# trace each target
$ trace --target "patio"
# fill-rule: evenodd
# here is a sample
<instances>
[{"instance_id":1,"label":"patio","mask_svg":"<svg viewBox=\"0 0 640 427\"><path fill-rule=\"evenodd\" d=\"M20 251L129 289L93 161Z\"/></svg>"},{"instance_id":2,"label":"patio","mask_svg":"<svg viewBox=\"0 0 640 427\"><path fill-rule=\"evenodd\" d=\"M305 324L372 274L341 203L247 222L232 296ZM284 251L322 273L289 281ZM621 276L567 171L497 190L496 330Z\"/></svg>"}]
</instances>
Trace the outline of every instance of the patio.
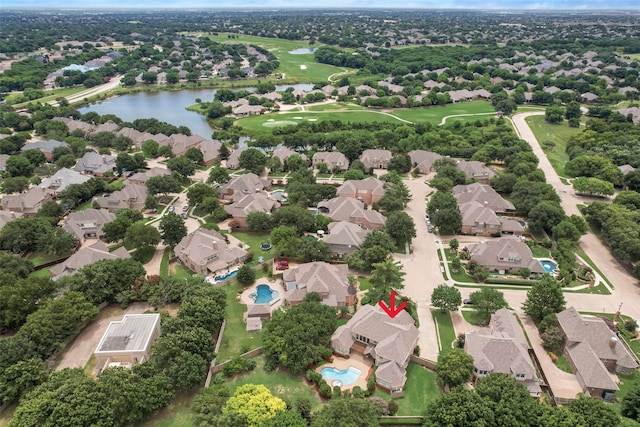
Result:
<instances>
[{"instance_id":1,"label":"patio","mask_svg":"<svg viewBox=\"0 0 640 427\"><path fill-rule=\"evenodd\" d=\"M265 280L267 279L260 279L253 285L249 287L245 290L239 295L238 299L241 304L250 305L255 304L254 300L251 296L252 294L256 294L258 285L263 284L267 284L271 289L273 291L277 292L279 295L270 302L270 308L272 312L277 309L283 304L285 297L285 291L280 280L270 281Z\"/></svg>"},{"instance_id":2,"label":"patio","mask_svg":"<svg viewBox=\"0 0 640 427\"><path fill-rule=\"evenodd\" d=\"M351 390L353 387L358 386L365 391L367 388L367 379L373 369L373 361L364 359L361 355L355 354L352 353L349 359L334 355L333 356L333 362L322 365L316 368L316 372L320 372L324 368L334 368L338 370L345 370L351 367L359 369L362 372L355 383L341 386L341 390ZM334 386L328 381L332 387Z\"/></svg>"}]
</instances>

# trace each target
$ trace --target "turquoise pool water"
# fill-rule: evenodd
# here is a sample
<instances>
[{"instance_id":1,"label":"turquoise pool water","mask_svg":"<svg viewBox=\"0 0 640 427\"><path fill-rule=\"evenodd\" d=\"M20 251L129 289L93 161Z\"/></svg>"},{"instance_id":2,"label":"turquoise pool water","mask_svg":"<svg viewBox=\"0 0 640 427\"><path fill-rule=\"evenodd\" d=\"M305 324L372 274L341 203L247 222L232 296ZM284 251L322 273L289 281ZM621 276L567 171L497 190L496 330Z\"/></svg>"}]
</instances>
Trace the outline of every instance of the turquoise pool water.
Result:
<instances>
[{"instance_id":1,"label":"turquoise pool water","mask_svg":"<svg viewBox=\"0 0 640 427\"><path fill-rule=\"evenodd\" d=\"M256 293L253 293L249 296L254 299L255 304L267 304L276 299L279 295L278 291L272 290L269 285L265 284L261 284L256 287Z\"/></svg>"},{"instance_id":2,"label":"turquoise pool water","mask_svg":"<svg viewBox=\"0 0 640 427\"><path fill-rule=\"evenodd\" d=\"M237 270L233 270L233 271L226 273L222 275L215 276L214 281L217 282L222 281L235 276L237 274Z\"/></svg>"},{"instance_id":3,"label":"turquoise pool water","mask_svg":"<svg viewBox=\"0 0 640 427\"><path fill-rule=\"evenodd\" d=\"M359 369L353 367L343 370L339 370L335 368L331 367L326 367L328 368L323 368L320 372L323 378L328 381L330 385L340 385L338 384L334 384L333 381L340 381L343 385L347 385L354 384L362 373Z\"/></svg>"},{"instance_id":4,"label":"turquoise pool water","mask_svg":"<svg viewBox=\"0 0 640 427\"><path fill-rule=\"evenodd\" d=\"M556 263L550 260L546 260L546 259L540 261L544 269L547 273L551 273L556 270L557 270L557 266L558 267Z\"/></svg>"}]
</instances>

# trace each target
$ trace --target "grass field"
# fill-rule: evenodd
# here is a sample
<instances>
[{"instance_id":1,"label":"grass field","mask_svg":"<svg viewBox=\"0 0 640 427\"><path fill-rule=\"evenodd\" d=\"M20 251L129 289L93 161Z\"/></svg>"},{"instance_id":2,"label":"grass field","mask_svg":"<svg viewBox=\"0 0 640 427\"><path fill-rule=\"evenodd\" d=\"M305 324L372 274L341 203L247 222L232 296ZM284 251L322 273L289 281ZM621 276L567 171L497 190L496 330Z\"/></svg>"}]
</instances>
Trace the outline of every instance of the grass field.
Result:
<instances>
[{"instance_id":1,"label":"grass field","mask_svg":"<svg viewBox=\"0 0 640 427\"><path fill-rule=\"evenodd\" d=\"M341 120L340 121L360 123L367 122L393 122L400 123L401 121L392 116L383 114L379 112L367 110L359 111L322 111L312 112L272 113L256 116L250 116L236 121L235 125L247 130L263 132L279 126L296 125L305 121Z\"/></svg>"},{"instance_id":2,"label":"grass field","mask_svg":"<svg viewBox=\"0 0 640 427\"><path fill-rule=\"evenodd\" d=\"M550 141L556 144L552 150L544 150L551 164L556 172L561 176L565 176L564 164L569 160L566 150L567 143L570 137L583 131L579 128L572 128L566 124L549 124L544 119L543 115L525 118L527 122L539 143L543 146L544 141Z\"/></svg>"},{"instance_id":3,"label":"grass field","mask_svg":"<svg viewBox=\"0 0 640 427\"><path fill-rule=\"evenodd\" d=\"M328 81L329 76L338 73L343 73L346 71L355 72L355 70L344 69L330 65L316 63L312 54L291 54L289 51L300 48L315 48L323 46L322 44L317 44L313 46L309 46L308 42L291 40L257 37L246 35L235 35L239 38L229 39L228 34L222 33L216 36L208 36L213 40L222 43L234 43L253 44L268 50L278 58L280 65L276 72L284 74L287 80L295 80L299 82L309 82Z\"/></svg>"},{"instance_id":4,"label":"grass field","mask_svg":"<svg viewBox=\"0 0 640 427\"><path fill-rule=\"evenodd\" d=\"M567 360L564 355L560 355L559 354L558 359L555 363L556 367L562 371L569 373L573 373L568 361Z\"/></svg>"},{"instance_id":5,"label":"grass field","mask_svg":"<svg viewBox=\"0 0 640 427\"><path fill-rule=\"evenodd\" d=\"M455 332L451 318L449 312L442 313L440 310L432 310L432 315L437 326L437 329L442 347L441 352L448 352L453 348L451 344L456 340Z\"/></svg>"},{"instance_id":6,"label":"grass field","mask_svg":"<svg viewBox=\"0 0 640 427\"><path fill-rule=\"evenodd\" d=\"M330 103L322 104L317 105L305 106L305 111L328 111L351 110L366 110L366 107L353 103L334 102Z\"/></svg>"},{"instance_id":7,"label":"grass field","mask_svg":"<svg viewBox=\"0 0 640 427\"><path fill-rule=\"evenodd\" d=\"M46 96L38 99L14 105L17 107L22 107L31 102L37 102L44 103L55 100L57 98L61 97L65 97L81 92L88 88L81 86L79 87L54 89L49 91L45 91ZM17 97L17 95L8 95L6 99L10 105L13 98Z\"/></svg>"},{"instance_id":8,"label":"grass field","mask_svg":"<svg viewBox=\"0 0 640 427\"><path fill-rule=\"evenodd\" d=\"M533 257L540 258L550 258L550 251L542 246L536 245L532 247L531 248L531 249Z\"/></svg>"},{"instance_id":9,"label":"grass field","mask_svg":"<svg viewBox=\"0 0 640 427\"><path fill-rule=\"evenodd\" d=\"M25 258L32 262L36 267L56 260L61 259L70 254L60 256L52 254L48 254L44 252L32 252Z\"/></svg>"},{"instance_id":10,"label":"grass field","mask_svg":"<svg viewBox=\"0 0 640 427\"><path fill-rule=\"evenodd\" d=\"M454 115L469 114L492 113L496 111L490 102L480 101L473 101L471 102L449 104L442 106L437 106L418 108L414 108L396 109L392 110L392 114L405 120L413 122L428 122L434 124L440 124L444 117ZM481 116L459 117L451 118L447 120L447 125L457 120L466 121L485 120L495 116L491 115L479 115Z\"/></svg>"},{"instance_id":11,"label":"grass field","mask_svg":"<svg viewBox=\"0 0 640 427\"><path fill-rule=\"evenodd\" d=\"M473 325L481 325L481 323L477 312L474 308L474 310L461 310L461 313L464 319L469 323Z\"/></svg>"},{"instance_id":12,"label":"grass field","mask_svg":"<svg viewBox=\"0 0 640 427\"><path fill-rule=\"evenodd\" d=\"M428 404L436 400L440 394L436 381L436 373L414 363L409 363L407 370L407 381L404 388L405 396L395 400L398 405L398 411L397 415L403 416L414 415L422 415ZM389 394L381 390L377 390L373 395L389 401Z\"/></svg>"},{"instance_id":13,"label":"grass field","mask_svg":"<svg viewBox=\"0 0 640 427\"><path fill-rule=\"evenodd\" d=\"M253 252L255 262L259 256L263 256L265 262L269 261L274 258L275 254L275 248L268 251L264 251L260 249L261 243L269 241L269 233L243 232L237 232L233 231L232 235L250 247L246 250Z\"/></svg>"},{"instance_id":14,"label":"grass field","mask_svg":"<svg viewBox=\"0 0 640 427\"><path fill-rule=\"evenodd\" d=\"M371 282L370 282L369 278L362 276L358 276L359 286L359 290L362 291L370 289L372 286Z\"/></svg>"}]
</instances>

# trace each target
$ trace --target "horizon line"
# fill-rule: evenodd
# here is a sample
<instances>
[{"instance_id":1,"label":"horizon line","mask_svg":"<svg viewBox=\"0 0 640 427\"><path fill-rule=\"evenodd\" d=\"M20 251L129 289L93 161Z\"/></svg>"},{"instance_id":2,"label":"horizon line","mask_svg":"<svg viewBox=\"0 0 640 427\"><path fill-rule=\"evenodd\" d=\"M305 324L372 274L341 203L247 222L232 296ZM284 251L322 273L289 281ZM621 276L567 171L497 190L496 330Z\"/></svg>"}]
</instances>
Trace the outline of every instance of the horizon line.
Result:
<instances>
[{"instance_id":1,"label":"horizon line","mask_svg":"<svg viewBox=\"0 0 640 427\"><path fill-rule=\"evenodd\" d=\"M36 5L32 6L22 5L0 7L0 14L9 10L48 11L82 11L86 10L99 11L118 11L122 10L137 11L145 11L151 13L158 11L172 11L181 10L186 12L193 11L248 11L313 10L323 11L334 10L350 10L355 11L378 10L405 10L409 11L414 10L460 11L515 12L533 12L537 13L560 12L582 13L599 12L628 12L632 11L640 12L640 7L626 6L614 8L587 8L583 6L575 8L557 8L551 7L539 8L506 8L500 7L492 8L482 7L484 8L466 6L457 8L449 6L440 8L431 6L427 7L416 6L412 7L377 6L358 7L350 6L317 7L285 6L278 7L234 6L220 6L216 7L196 6L191 7L177 6L160 6L149 12L148 7L138 6L119 6L115 7L105 6L84 6L80 7L60 6L48 6Z\"/></svg>"}]
</instances>

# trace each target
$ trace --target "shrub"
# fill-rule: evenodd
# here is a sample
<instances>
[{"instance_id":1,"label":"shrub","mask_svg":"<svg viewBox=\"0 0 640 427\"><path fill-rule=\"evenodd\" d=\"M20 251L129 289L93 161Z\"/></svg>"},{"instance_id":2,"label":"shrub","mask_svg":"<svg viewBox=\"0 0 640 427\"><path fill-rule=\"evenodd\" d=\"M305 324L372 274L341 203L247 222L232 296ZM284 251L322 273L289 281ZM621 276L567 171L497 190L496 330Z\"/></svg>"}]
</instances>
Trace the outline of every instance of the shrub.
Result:
<instances>
[{"instance_id":1,"label":"shrub","mask_svg":"<svg viewBox=\"0 0 640 427\"><path fill-rule=\"evenodd\" d=\"M389 404L383 398L377 397L371 397L370 400L374 402L380 406L380 415L388 415L389 413Z\"/></svg>"},{"instance_id":2,"label":"shrub","mask_svg":"<svg viewBox=\"0 0 640 427\"><path fill-rule=\"evenodd\" d=\"M465 334L461 333L462 334L459 334L456 340L456 344L458 348L464 348L465 342Z\"/></svg>"},{"instance_id":3,"label":"shrub","mask_svg":"<svg viewBox=\"0 0 640 427\"><path fill-rule=\"evenodd\" d=\"M326 398L330 398L332 394L332 390L328 383L325 381L320 384L319 391L321 397Z\"/></svg>"},{"instance_id":4,"label":"shrub","mask_svg":"<svg viewBox=\"0 0 640 427\"><path fill-rule=\"evenodd\" d=\"M635 332L638 327L638 323L633 319L629 319L631 320L626 320L623 325L625 330L626 330L629 332L635 333Z\"/></svg>"},{"instance_id":5,"label":"shrub","mask_svg":"<svg viewBox=\"0 0 640 427\"><path fill-rule=\"evenodd\" d=\"M224 376L222 372L218 372L214 377L213 382L215 384L221 384L225 382Z\"/></svg>"},{"instance_id":6,"label":"shrub","mask_svg":"<svg viewBox=\"0 0 640 427\"><path fill-rule=\"evenodd\" d=\"M390 400L392 401L389 401L388 406L389 415L393 416L396 415L397 411L398 411L399 407L398 403L394 400Z\"/></svg>"},{"instance_id":7,"label":"shrub","mask_svg":"<svg viewBox=\"0 0 640 427\"><path fill-rule=\"evenodd\" d=\"M367 391L371 394L373 393L375 389L376 383L375 373L372 373L368 379L367 382Z\"/></svg>"},{"instance_id":8,"label":"shrub","mask_svg":"<svg viewBox=\"0 0 640 427\"><path fill-rule=\"evenodd\" d=\"M308 381L317 385L320 385L323 379L321 374L320 373L313 370L309 369L306 374L306 377Z\"/></svg>"},{"instance_id":9,"label":"shrub","mask_svg":"<svg viewBox=\"0 0 640 427\"><path fill-rule=\"evenodd\" d=\"M548 354L551 359L553 363L556 363L558 359L558 358L554 353L550 351L549 353L548 351Z\"/></svg>"},{"instance_id":10,"label":"shrub","mask_svg":"<svg viewBox=\"0 0 640 427\"><path fill-rule=\"evenodd\" d=\"M419 356L420 355L420 351L421 351L419 346L417 344L413 351L413 353L415 356Z\"/></svg>"},{"instance_id":11,"label":"shrub","mask_svg":"<svg viewBox=\"0 0 640 427\"><path fill-rule=\"evenodd\" d=\"M229 377L238 373L255 369L256 364L255 360L251 359L245 359L240 356L235 356L224 366L222 372L225 377Z\"/></svg>"},{"instance_id":12,"label":"shrub","mask_svg":"<svg viewBox=\"0 0 640 427\"><path fill-rule=\"evenodd\" d=\"M364 392L361 388L360 386L355 386L352 390L352 395L355 397L360 397L360 398L364 397Z\"/></svg>"},{"instance_id":13,"label":"shrub","mask_svg":"<svg viewBox=\"0 0 640 427\"><path fill-rule=\"evenodd\" d=\"M337 385L333 387L333 398L337 398L341 396L341 390L340 386L337 386Z\"/></svg>"},{"instance_id":14,"label":"shrub","mask_svg":"<svg viewBox=\"0 0 640 427\"><path fill-rule=\"evenodd\" d=\"M270 358L265 362L264 367L265 371L270 372L274 371L275 370L277 366L277 362L272 358Z\"/></svg>"}]
</instances>

